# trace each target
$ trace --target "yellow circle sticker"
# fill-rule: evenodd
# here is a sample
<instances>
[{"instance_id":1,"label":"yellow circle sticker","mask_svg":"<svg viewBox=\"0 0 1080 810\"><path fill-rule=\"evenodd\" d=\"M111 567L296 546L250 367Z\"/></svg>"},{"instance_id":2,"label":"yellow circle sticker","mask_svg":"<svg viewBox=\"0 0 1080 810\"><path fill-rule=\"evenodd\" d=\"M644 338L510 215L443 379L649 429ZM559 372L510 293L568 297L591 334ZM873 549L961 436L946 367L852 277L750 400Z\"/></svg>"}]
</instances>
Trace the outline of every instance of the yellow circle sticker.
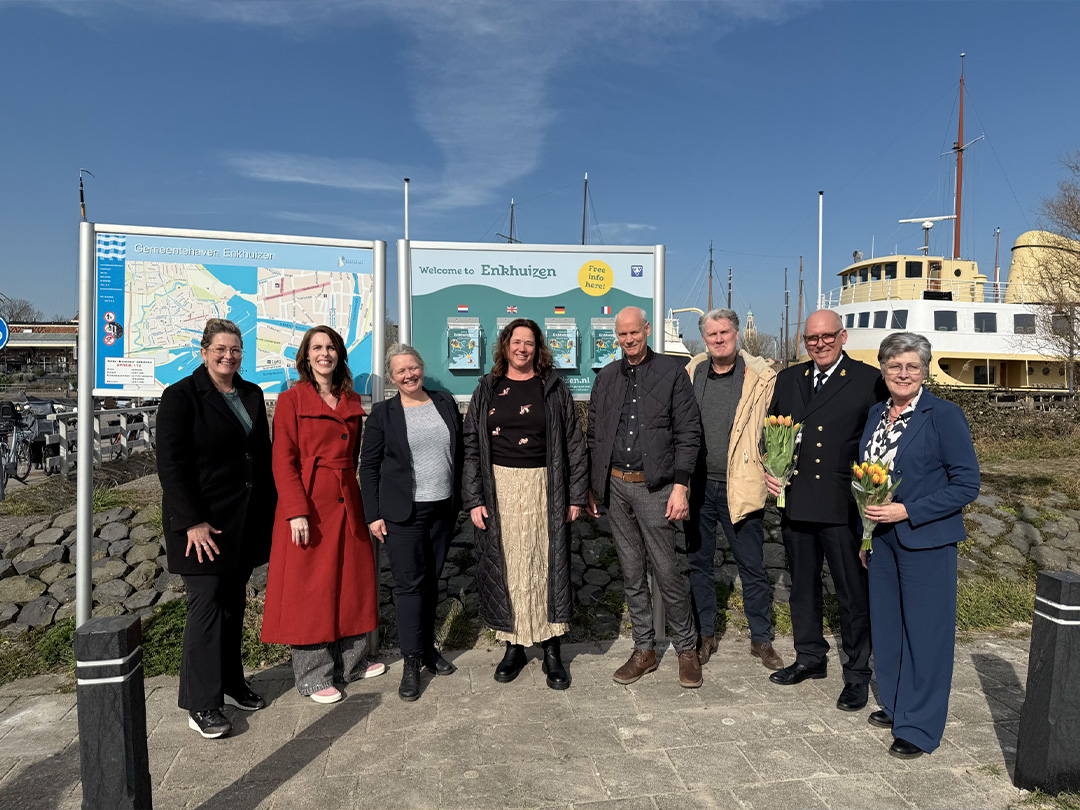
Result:
<instances>
[{"instance_id":1,"label":"yellow circle sticker","mask_svg":"<svg viewBox=\"0 0 1080 810\"><path fill-rule=\"evenodd\" d=\"M596 260L590 260L579 269L579 286L586 293L595 296L602 296L611 290L613 281L613 272L609 265L602 261Z\"/></svg>"}]
</instances>

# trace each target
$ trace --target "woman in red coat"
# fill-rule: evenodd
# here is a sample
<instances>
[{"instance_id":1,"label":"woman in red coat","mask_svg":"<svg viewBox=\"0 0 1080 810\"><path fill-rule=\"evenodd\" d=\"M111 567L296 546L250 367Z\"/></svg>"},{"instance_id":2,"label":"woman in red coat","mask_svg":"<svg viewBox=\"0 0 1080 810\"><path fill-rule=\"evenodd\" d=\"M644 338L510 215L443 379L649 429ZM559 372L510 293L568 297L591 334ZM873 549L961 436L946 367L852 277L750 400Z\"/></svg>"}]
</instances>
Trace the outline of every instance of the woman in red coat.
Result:
<instances>
[{"instance_id":1,"label":"woman in red coat","mask_svg":"<svg viewBox=\"0 0 1080 810\"><path fill-rule=\"evenodd\" d=\"M342 336L327 326L316 326L306 332L298 349L296 364L300 382L279 397L274 415L273 470L279 494L274 527L262 633L263 642L290 644L297 691L321 703L334 703L343 697L334 685L385 673L385 664L368 662L366 634L377 626L377 600L373 552L365 521L356 474L362 411L359 395L354 392Z\"/></svg>"}]
</instances>

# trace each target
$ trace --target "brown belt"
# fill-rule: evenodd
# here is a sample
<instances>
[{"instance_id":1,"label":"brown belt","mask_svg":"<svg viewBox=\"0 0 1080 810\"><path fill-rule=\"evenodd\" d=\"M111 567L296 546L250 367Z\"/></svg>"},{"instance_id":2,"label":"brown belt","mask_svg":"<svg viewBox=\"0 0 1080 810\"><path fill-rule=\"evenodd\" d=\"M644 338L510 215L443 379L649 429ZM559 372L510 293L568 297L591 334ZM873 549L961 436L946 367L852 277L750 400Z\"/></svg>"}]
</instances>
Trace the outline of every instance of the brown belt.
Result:
<instances>
[{"instance_id":1,"label":"brown belt","mask_svg":"<svg viewBox=\"0 0 1080 810\"><path fill-rule=\"evenodd\" d=\"M644 483L646 479L644 471L629 471L623 470L613 467L611 470L611 476L618 478L629 483Z\"/></svg>"}]
</instances>

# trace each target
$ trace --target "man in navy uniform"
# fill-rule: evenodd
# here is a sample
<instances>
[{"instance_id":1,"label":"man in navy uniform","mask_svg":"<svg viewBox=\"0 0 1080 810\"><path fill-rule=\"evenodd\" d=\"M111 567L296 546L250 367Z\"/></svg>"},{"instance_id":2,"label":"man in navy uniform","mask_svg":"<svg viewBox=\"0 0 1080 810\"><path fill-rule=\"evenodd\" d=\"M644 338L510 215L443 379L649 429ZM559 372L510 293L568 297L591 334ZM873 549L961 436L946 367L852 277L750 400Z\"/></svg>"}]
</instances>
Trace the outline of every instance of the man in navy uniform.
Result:
<instances>
[{"instance_id":1,"label":"man in navy uniform","mask_svg":"<svg viewBox=\"0 0 1080 810\"><path fill-rule=\"evenodd\" d=\"M848 335L838 314L821 309L808 316L803 339L811 361L785 369L778 374L770 414L789 415L802 425L802 437L781 523L791 579L790 603L796 662L770 675L770 680L780 685L794 685L811 678L826 678L828 644L823 635L821 565L827 559L839 604L845 685L836 704L840 710L856 711L866 706L871 672L867 579L859 558L860 537L857 531L857 511L850 489L851 466L859 456L859 442L870 406L888 397L879 369L849 357L842 351ZM766 484L774 496L779 493L780 482L766 472Z\"/></svg>"}]
</instances>

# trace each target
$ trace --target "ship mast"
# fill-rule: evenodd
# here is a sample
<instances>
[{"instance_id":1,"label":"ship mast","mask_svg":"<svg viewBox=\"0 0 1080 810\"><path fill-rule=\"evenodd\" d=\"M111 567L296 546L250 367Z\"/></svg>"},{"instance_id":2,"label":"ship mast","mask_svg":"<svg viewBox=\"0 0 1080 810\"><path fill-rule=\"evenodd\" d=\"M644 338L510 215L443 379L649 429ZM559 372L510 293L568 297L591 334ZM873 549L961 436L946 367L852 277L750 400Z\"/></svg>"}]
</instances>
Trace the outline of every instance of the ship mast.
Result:
<instances>
[{"instance_id":1,"label":"ship mast","mask_svg":"<svg viewBox=\"0 0 1080 810\"><path fill-rule=\"evenodd\" d=\"M713 244L710 240L709 267L708 296L708 311L711 312L713 308Z\"/></svg>"},{"instance_id":2,"label":"ship mast","mask_svg":"<svg viewBox=\"0 0 1080 810\"><path fill-rule=\"evenodd\" d=\"M963 131L964 117L964 78L963 61L965 54L961 52L961 67L958 126L958 137L954 147L956 154L956 201L954 227L953 259L959 258L960 248L962 187L963 173L963 153L965 148Z\"/></svg>"}]
</instances>

